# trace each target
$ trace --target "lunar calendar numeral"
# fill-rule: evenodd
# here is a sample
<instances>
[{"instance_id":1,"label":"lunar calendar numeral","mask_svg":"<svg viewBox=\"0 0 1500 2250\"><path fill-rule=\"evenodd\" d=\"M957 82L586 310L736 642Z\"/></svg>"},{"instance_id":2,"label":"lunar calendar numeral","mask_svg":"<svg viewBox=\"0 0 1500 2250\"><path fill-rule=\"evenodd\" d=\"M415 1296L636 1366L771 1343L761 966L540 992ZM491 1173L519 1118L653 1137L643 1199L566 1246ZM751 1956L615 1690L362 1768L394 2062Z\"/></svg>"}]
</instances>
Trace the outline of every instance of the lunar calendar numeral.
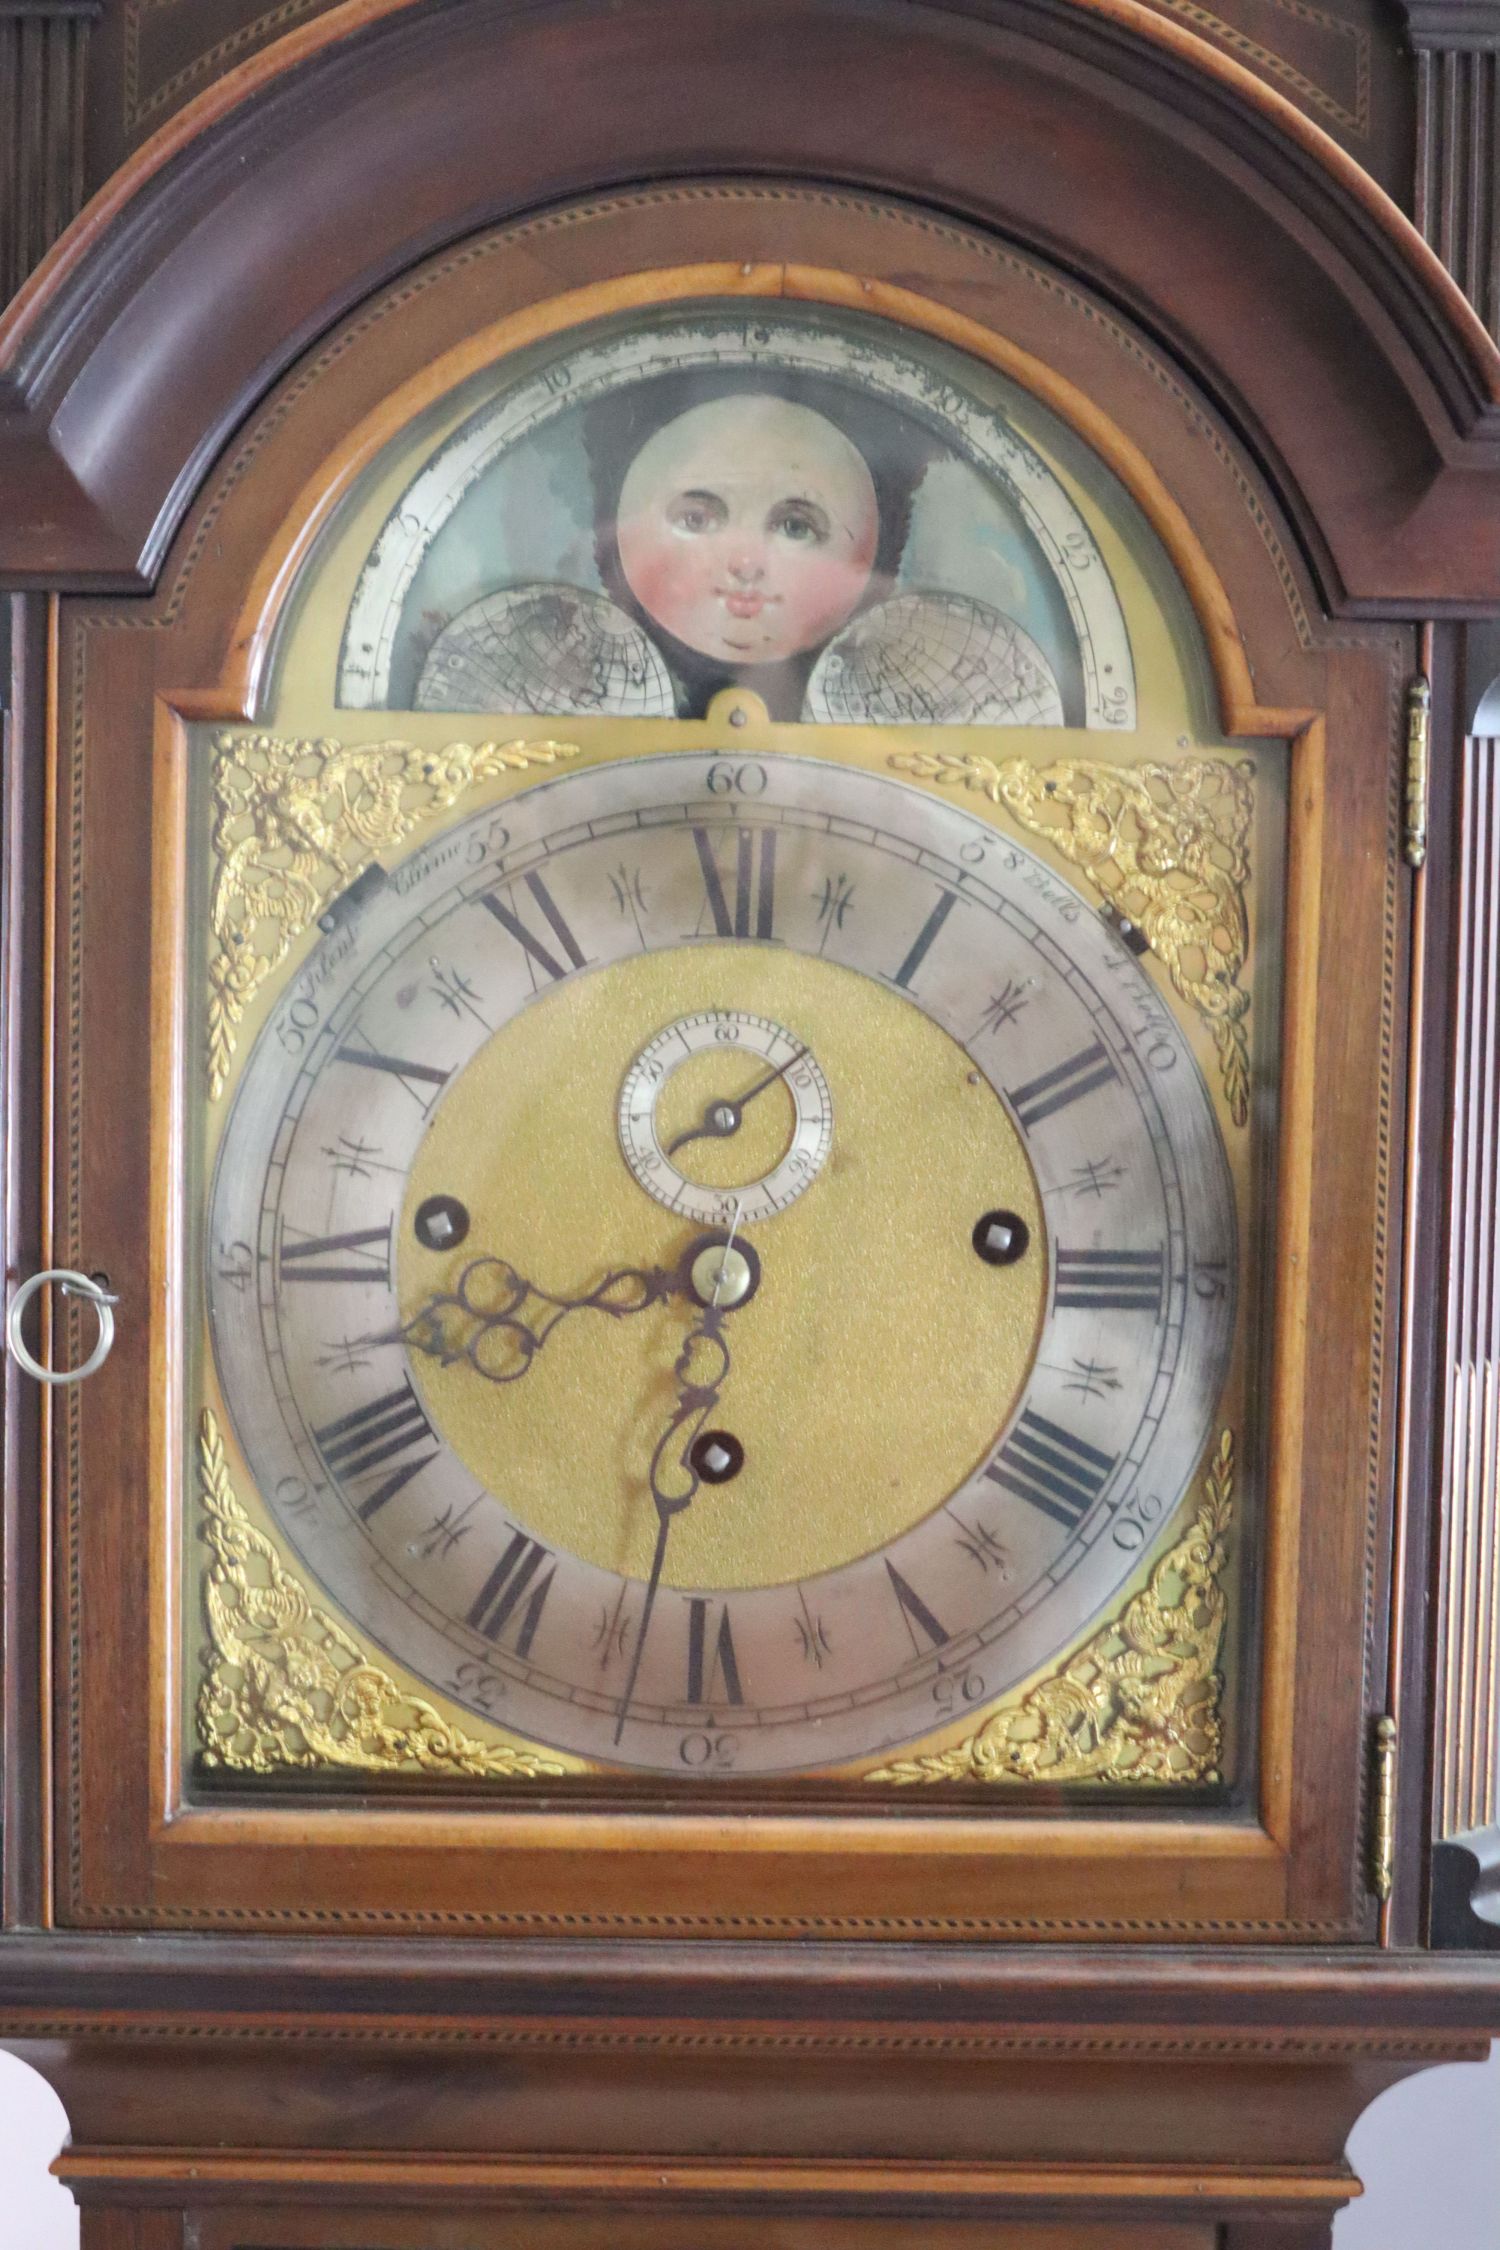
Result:
<instances>
[{"instance_id":1,"label":"lunar calendar numeral","mask_svg":"<svg viewBox=\"0 0 1500 2250\"><path fill-rule=\"evenodd\" d=\"M695 1597L689 1603L687 1702L701 1705L717 1700L714 1691L715 1681L722 1680L725 1700L734 1705L742 1705L744 1701L733 1642L728 1608L722 1609L710 1659L708 1616L710 1605L706 1599Z\"/></svg>"},{"instance_id":2,"label":"lunar calendar numeral","mask_svg":"<svg viewBox=\"0 0 1500 2250\"><path fill-rule=\"evenodd\" d=\"M280 1278L282 1282L340 1282L383 1281L388 1274L391 1225L389 1220L384 1226L350 1231L324 1238L315 1238L293 1243L283 1241L280 1250ZM357 1262L320 1262L339 1252L364 1253ZM380 1245L379 1256L372 1254L373 1245Z\"/></svg>"},{"instance_id":3,"label":"lunar calendar numeral","mask_svg":"<svg viewBox=\"0 0 1500 2250\"><path fill-rule=\"evenodd\" d=\"M468 1615L467 1624L497 1644L509 1623L520 1614L515 1650L524 1659L529 1653L557 1570L552 1553L518 1529L484 1583ZM552 1565L540 1576L544 1565Z\"/></svg>"},{"instance_id":4,"label":"lunar calendar numeral","mask_svg":"<svg viewBox=\"0 0 1500 2250\"><path fill-rule=\"evenodd\" d=\"M1116 1463L1117 1458L1080 1439L1030 1408L1025 1408L1013 1433L984 1472L988 1478L1071 1530L1076 1529L1096 1501Z\"/></svg>"},{"instance_id":5,"label":"lunar calendar numeral","mask_svg":"<svg viewBox=\"0 0 1500 2250\"><path fill-rule=\"evenodd\" d=\"M887 1558L884 1566L917 1654L923 1653L922 1642L918 1637L919 1632L929 1647L945 1646L950 1636L932 1611Z\"/></svg>"},{"instance_id":6,"label":"lunar calendar numeral","mask_svg":"<svg viewBox=\"0 0 1500 2250\"><path fill-rule=\"evenodd\" d=\"M359 1479L435 1435L408 1381L312 1433L329 1469L341 1479ZM438 1454L435 1443L430 1450L398 1463L389 1477L361 1503L359 1513L365 1521L372 1517Z\"/></svg>"},{"instance_id":7,"label":"lunar calendar numeral","mask_svg":"<svg viewBox=\"0 0 1500 2250\"><path fill-rule=\"evenodd\" d=\"M479 901L522 947L530 959L555 981L568 974L568 970L543 940L537 937L517 913L494 893L482 893ZM586 958L541 877L529 872L523 881L565 955L570 966L576 969L586 966Z\"/></svg>"},{"instance_id":8,"label":"lunar calendar numeral","mask_svg":"<svg viewBox=\"0 0 1500 2250\"><path fill-rule=\"evenodd\" d=\"M1095 1042L1019 1089L1009 1089L1009 1098L1023 1127L1030 1132L1038 1123L1119 1076L1102 1042Z\"/></svg>"},{"instance_id":9,"label":"lunar calendar numeral","mask_svg":"<svg viewBox=\"0 0 1500 2250\"><path fill-rule=\"evenodd\" d=\"M776 833L773 829L735 828L734 902L732 915L708 830L695 826L693 835L715 930L718 936L768 940L773 937L775 877Z\"/></svg>"},{"instance_id":10,"label":"lunar calendar numeral","mask_svg":"<svg viewBox=\"0 0 1500 2250\"><path fill-rule=\"evenodd\" d=\"M1055 1296L1056 1307L1101 1310L1144 1310L1158 1315L1161 1305L1164 1257L1161 1250L1133 1252L1086 1249L1070 1250L1059 1248L1056 1254L1057 1277Z\"/></svg>"}]
</instances>

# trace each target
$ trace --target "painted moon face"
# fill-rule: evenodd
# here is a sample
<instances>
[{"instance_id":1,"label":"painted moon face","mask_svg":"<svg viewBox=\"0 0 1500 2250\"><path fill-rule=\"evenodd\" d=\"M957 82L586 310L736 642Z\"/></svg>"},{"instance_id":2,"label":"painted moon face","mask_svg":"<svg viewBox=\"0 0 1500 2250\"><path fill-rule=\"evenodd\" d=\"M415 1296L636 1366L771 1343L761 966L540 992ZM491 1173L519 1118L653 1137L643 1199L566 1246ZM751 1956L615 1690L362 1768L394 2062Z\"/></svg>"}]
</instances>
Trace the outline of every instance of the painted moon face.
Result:
<instances>
[{"instance_id":1,"label":"painted moon face","mask_svg":"<svg viewBox=\"0 0 1500 2250\"><path fill-rule=\"evenodd\" d=\"M688 648L724 663L754 666L778 663L820 644L850 617L867 588L879 538L879 508L872 474L859 451L826 416L784 400L751 394L705 402L671 421L647 440L627 471L618 508L617 541L624 578L647 615Z\"/></svg>"}]
</instances>

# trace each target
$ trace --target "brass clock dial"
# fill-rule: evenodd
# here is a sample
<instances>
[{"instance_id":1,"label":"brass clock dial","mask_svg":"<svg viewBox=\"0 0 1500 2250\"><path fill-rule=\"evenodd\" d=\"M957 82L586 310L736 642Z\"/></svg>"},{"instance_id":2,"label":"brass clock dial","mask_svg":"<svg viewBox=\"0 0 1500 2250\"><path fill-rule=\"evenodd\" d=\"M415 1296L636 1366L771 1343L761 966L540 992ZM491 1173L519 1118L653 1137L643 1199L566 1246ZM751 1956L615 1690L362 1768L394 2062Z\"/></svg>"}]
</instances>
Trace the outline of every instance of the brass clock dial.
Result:
<instances>
[{"instance_id":1,"label":"brass clock dial","mask_svg":"<svg viewBox=\"0 0 1500 2250\"><path fill-rule=\"evenodd\" d=\"M218 1376L246 1459L291 1540L347 1613L423 1678L523 1735L608 1765L741 1776L829 1768L930 1733L962 1698L987 1703L1068 1641L1124 1582L1201 1458L1231 1348L1235 1246L1232 1192L1210 1098L1189 1047L1115 928L1029 851L911 784L809 758L677 752L580 769L451 828L354 897L268 1019L241 1078L216 1166L210 1243L254 1246L255 1314L208 1271Z\"/></svg>"}]
</instances>

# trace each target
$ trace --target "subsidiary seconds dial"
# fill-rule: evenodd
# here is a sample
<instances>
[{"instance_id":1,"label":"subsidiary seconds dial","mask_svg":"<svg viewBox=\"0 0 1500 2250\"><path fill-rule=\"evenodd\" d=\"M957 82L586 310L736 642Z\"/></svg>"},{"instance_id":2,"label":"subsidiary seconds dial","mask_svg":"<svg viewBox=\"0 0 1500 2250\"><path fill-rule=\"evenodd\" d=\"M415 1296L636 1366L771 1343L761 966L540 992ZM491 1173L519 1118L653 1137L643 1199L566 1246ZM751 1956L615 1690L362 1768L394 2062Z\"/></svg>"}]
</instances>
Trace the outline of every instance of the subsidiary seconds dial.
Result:
<instances>
[{"instance_id":1,"label":"subsidiary seconds dial","mask_svg":"<svg viewBox=\"0 0 1500 2250\"><path fill-rule=\"evenodd\" d=\"M217 1376L243 1455L292 1542L351 1619L440 1690L526 1736L601 1762L712 1776L815 1769L885 1752L943 1723L958 1679L976 1709L1049 1658L1115 1594L1191 1482L1225 1378L1233 1331L1234 1207L1212 1103L1190 1048L1148 972L1089 903L1034 855L961 808L902 782L805 758L723 759L682 752L607 763L538 785L455 826L361 889L272 1010L235 1093L213 1180L208 1288Z\"/></svg>"}]
</instances>

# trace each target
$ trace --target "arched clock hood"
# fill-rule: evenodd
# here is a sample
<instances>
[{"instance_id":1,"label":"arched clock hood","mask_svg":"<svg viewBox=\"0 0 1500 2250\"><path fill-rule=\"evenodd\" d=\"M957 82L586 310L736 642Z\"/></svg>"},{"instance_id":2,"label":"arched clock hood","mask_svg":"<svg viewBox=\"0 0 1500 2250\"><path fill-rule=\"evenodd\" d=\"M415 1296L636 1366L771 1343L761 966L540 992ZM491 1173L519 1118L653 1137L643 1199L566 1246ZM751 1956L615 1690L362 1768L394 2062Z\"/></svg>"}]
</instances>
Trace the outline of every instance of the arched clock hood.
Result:
<instances>
[{"instance_id":1,"label":"arched clock hood","mask_svg":"<svg viewBox=\"0 0 1500 2250\"><path fill-rule=\"evenodd\" d=\"M1370 176L1292 104L1205 42L1132 0L646 0L627 9L350 0L264 50L182 110L100 193L49 256L0 327L0 476L10 498L0 539L0 582L127 590L148 587L206 465L243 415L315 337L414 263L478 229L575 198L652 180L789 179L894 195L1044 254L1155 334L1247 439L1297 526L1328 609L1366 615L1458 611L1500 587L1500 511L1474 505L1500 471L1500 353L1436 257ZM732 48L736 102L709 94Z\"/></svg>"}]
</instances>

